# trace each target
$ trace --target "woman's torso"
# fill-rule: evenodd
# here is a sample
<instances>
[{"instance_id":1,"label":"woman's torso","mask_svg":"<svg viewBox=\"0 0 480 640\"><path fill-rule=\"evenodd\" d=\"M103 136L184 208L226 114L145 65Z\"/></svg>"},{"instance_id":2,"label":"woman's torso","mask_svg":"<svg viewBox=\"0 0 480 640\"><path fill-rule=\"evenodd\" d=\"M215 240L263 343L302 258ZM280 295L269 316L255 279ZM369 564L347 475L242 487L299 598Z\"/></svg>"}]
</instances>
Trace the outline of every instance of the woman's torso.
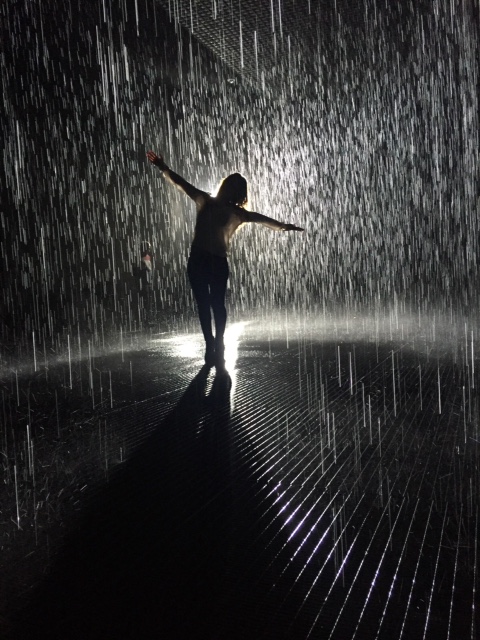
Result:
<instances>
[{"instance_id":1,"label":"woman's torso","mask_svg":"<svg viewBox=\"0 0 480 640\"><path fill-rule=\"evenodd\" d=\"M232 204L219 202L215 198L209 197L206 202L201 204L198 209L194 236L192 247L223 257L227 256L232 238L237 229L241 226L244 221L241 214L242 210L238 207Z\"/></svg>"}]
</instances>

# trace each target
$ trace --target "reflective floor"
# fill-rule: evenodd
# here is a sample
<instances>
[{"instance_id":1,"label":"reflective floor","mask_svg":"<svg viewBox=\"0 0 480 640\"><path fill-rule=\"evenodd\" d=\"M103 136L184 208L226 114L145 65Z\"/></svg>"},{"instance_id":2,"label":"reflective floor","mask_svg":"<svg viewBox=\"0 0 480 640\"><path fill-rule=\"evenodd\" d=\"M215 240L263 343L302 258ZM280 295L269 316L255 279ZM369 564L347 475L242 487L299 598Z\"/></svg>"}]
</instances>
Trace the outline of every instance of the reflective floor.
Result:
<instances>
[{"instance_id":1,"label":"reflective floor","mask_svg":"<svg viewBox=\"0 0 480 640\"><path fill-rule=\"evenodd\" d=\"M2 364L3 414L1 445L5 481L2 491L2 621L5 637L81 639L99 638L312 639L476 639L478 631L478 514L479 476L478 325L460 314L403 315L394 310L362 315L320 315L299 319L281 313L255 321L231 322L227 336L226 373L202 367L202 345L199 333L164 332L118 333L108 339L66 337L61 347L5 357Z\"/></svg>"}]
</instances>

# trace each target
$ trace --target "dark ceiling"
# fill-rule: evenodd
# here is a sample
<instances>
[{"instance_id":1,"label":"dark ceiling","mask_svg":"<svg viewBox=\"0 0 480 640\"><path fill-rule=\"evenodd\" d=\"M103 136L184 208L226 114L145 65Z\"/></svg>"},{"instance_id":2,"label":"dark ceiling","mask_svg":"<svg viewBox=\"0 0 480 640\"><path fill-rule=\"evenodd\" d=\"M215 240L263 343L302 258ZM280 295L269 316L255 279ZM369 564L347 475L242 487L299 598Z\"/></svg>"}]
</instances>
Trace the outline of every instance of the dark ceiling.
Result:
<instances>
[{"instance_id":1,"label":"dark ceiling","mask_svg":"<svg viewBox=\"0 0 480 640\"><path fill-rule=\"evenodd\" d=\"M278 94L279 87L288 85L294 77L297 90L315 84L322 70L334 68L340 56L342 60L355 59L355 67L359 73L372 61L372 49L382 50L380 41L404 58L408 57L412 47L412 36L421 20L426 35L435 10L430 0L157 0L172 22L186 30L223 63L234 77L263 90L271 89ZM458 10L478 17L478 11L473 11L473 0L464 0L464 6Z\"/></svg>"},{"instance_id":2,"label":"dark ceiling","mask_svg":"<svg viewBox=\"0 0 480 640\"><path fill-rule=\"evenodd\" d=\"M365 24L367 12L365 3L342 0L159 0L160 5L168 12L171 20L185 28L201 43L211 51L235 74L256 85L269 83L285 70L289 60L295 58L307 72L319 46L333 37L341 22L346 30L360 28Z\"/></svg>"}]
</instances>

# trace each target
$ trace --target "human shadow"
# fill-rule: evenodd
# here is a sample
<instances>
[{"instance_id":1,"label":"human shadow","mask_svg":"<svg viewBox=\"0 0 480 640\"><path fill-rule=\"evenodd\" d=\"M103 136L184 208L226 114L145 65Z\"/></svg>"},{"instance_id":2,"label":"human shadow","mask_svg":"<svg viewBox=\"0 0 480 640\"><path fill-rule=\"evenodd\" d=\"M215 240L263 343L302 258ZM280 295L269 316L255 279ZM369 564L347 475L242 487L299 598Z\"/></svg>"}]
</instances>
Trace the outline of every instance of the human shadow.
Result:
<instances>
[{"instance_id":1,"label":"human shadow","mask_svg":"<svg viewBox=\"0 0 480 640\"><path fill-rule=\"evenodd\" d=\"M49 576L34 592L28 603L13 622L13 636L23 640L121 638L194 638L211 637L208 611L218 598L225 569L226 539L231 501L229 497L230 475L229 464L230 378L227 372L219 372L208 389L209 370L204 366L189 385L179 402L153 433L112 476L109 483L93 495L70 532Z\"/></svg>"},{"instance_id":2,"label":"human shadow","mask_svg":"<svg viewBox=\"0 0 480 640\"><path fill-rule=\"evenodd\" d=\"M298 569L291 559L290 529L282 524L275 488L266 481L261 455L248 430L263 416L255 409L255 398L242 389L240 407L231 413L231 379L227 372L217 372L212 382L206 366L198 372L175 407L158 425L152 435L116 470L109 481L90 500L71 530L48 578L39 586L14 622L16 640L154 640L158 639L233 640L282 640L303 637L297 630L308 628L314 611L298 617L305 591L295 579ZM137 409L136 422L151 421L155 405ZM302 574L311 585L315 577L315 567L303 567ZM290 631L290 622L295 619L296 631Z\"/></svg>"}]
</instances>

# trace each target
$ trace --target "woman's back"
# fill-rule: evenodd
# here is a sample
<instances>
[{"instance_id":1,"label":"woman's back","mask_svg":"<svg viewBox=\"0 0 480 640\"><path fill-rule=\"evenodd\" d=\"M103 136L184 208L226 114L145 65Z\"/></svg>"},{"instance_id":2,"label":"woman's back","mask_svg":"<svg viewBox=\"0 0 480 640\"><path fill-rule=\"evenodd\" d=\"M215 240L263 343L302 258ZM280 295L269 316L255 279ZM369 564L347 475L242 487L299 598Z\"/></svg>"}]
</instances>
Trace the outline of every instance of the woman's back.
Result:
<instances>
[{"instance_id":1,"label":"woman's back","mask_svg":"<svg viewBox=\"0 0 480 640\"><path fill-rule=\"evenodd\" d=\"M245 222L242 208L230 203L226 203L216 198L208 196L198 207L194 238L191 246L201 250L222 257L226 257L230 247L231 240L236 230Z\"/></svg>"}]
</instances>

